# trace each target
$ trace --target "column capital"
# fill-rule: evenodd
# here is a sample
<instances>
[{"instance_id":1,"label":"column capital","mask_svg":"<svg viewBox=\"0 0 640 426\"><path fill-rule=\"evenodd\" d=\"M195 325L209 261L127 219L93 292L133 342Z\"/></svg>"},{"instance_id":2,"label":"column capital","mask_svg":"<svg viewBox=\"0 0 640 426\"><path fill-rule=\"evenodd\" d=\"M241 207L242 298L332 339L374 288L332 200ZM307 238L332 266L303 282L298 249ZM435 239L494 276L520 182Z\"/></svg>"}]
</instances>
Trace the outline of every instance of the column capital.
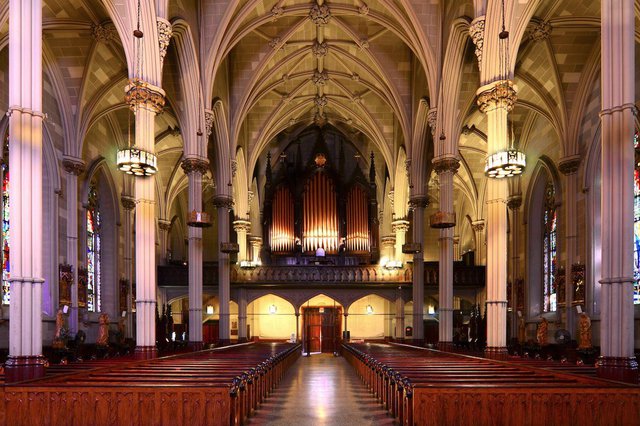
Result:
<instances>
[{"instance_id":1,"label":"column capital","mask_svg":"<svg viewBox=\"0 0 640 426\"><path fill-rule=\"evenodd\" d=\"M416 195L411 197L409 201L410 208L415 210L417 208L424 208L428 207L429 203L429 198L425 195Z\"/></svg>"},{"instance_id":2,"label":"column capital","mask_svg":"<svg viewBox=\"0 0 640 426\"><path fill-rule=\"evenodd\" d=\"M512 110L517 99L517 88L511 80L499 80L483 86L478 89L477 94L477 104L481 112L485 113L498 108L504 108L508 111Z\"/></svg>"},{"instance_id":3,"label":"column capital","mask_svg":"<svg viewBox=\"0 0 640 426\"><path fill-rule=\"evenodd\" d=\"M433 158L432 163L434 167L434 171L438 174L447 172L456 173L460 165L459 159L453 156L442 156Z\"/></svg>"},{"instance_id":4,"label":"column capital","mask_svg":"<svg viewBox=\"0 0 640 426\"><path fill-rule=\"evenodd\" d=\"M186 174L195 173L199 173L204 176L209 169L209 162L205 159L194 157L185 158L181 163L181 166L185 173Z\"/></svg>"},{"instance_id":5,"label":"column capital","mask_svg":"<svg viewBox=\"0 0 640 426\"><path fill-rule=\"evenodd\" d=\"M520 208L522 203L522 197L519 193L515 195L509 196L507 200L507 207L511 210L516 210Z\"/></svg>"},{"instance_id":6,"label":"column capital","mask_svg":"<svg viewBox=\"0 0 640 426\"><path fill-rule=\"evenodd\" d=\"M171 23L167 20L163 18L158 17L157 20L158 37L160 57L160 63L162 64L166 55L168 46L170 42L172 35L172 27Z\"/></svg>"},{"instance_id":7,"label":"column capital","mask_svg":"<svg viewBox=\"0 0 640 426\"><path fill-rule=\"evenodd\" d=\"M84 161L80 158L65 155L63 157L62 164L63 168L67 173L78 176L82 174L86 170L86 165Z\"/></svg>"},{"instance_id":8,"label":"column capital","mask_svg":"<svg viewBox=\"0 0 640 426\"><path fill-rule=\"evenodd\" d=\"M206 129L206 134L208 138L211 134L213 129L214 118L214 114L213 110L209 109L205 109L204 112L205 123Z\"/></svg>"},{"instance_id":9,"label":"column capital","mask_svg":"<svg viewBox=\"0 0 640 426\"><path fill-rule=\"evenodd\" d=\"M392 231L395 233L400 232L404 232L408 231L410 226L410 222L408 220L404 219L397 219L392 222Z\"/></svg>"},{"instance_id":10,"label":"column capital","mask_svg":"<svg viewBox=\"0 0 640 426\"><path fill-rule=\"evenodd\" d=\"M389 235L381 237L380 242L382 247L391 247L395 246L396 239L395 235Z\"/></svg>"},{"instance_id":11,"label":"column capital","mask_svg":"<svg viewBox=\"0 0 640 426\"><path fill-rule=\"evenodd\" d=\"M580 167L581 159L580 155L572 155L574 156L565 157L560 160L558 166L559 171L564 175L570 175L576 173Z\"/></svg>"},{"instance_id":12,"label":"column capital","mask_svg":"<svg viewBox=\"0 0 640 426\"><path fill-rule=\"evenodd\" d=\"M165 94L164 90L140 79L136 78L129 81L129 83L125 88L125 101L133 110L136 107L141 107L149 110L155 113L161 113L165 104Z\"/></svg>"},{"instance_id":13,"label":"column capital","mask_svg":"<svg viewBox=\"0 0 640 426\"><path fill-rule=\"evenodd\" d=\"M169 231L171 227L171 221L166 219L158 219L158 225L161 231Z\"/></svg>"},{"instance_id":14,"label":"column capital","mask_svg":"<svg viewBox=\"0 0 640 426\"><path fill-rule=\"evenodd\" d=\"M549 39L552 29L551 24L547 21L532 21L536 24L533 25L528 33L528 38L535 42L543 41Z\"/></svg>"},{"instance_id":15,"label":"column capital","mask_svg":"<svg viewBox=\"0 0 640 426\"><path fill-rule=\"evenodd\" d=\"M485 24L485 16L483 15L474 19L471 23L469 27L469 34L475 46L475 54L478 60L478 65L480 69L482 60L484 38Z\"/></svg>"},{"instance_id":16,"label":"column capital","mask_svg":"<svg viewBox=\"0 0 640 426\"><path fill-rule=\"evenodd\" d=\"M485 226L485 222L484 219L480 219L472 222L471 225L474 232L479 232L483 231Z\"/></svg>"},{"instance_id":17,"label":"column capital","mask_svg":"<svg viewBox=\"0 0 640 426\"><path fill-rule=\"evenodd\" d=\"M107 44L114 40L118 40L118 35L114 25L108 24L93 24L91 27L91 32L93 37L97 42Z\"/></svg>"},{"instance_id":18,"label":"column capital","mask_svg":"<svg viewBox=\"0 0 640 426\"><path fill-rule=\"evenodd\" d=\"M259 236L249 235L248 238L249 243L253 246L256 246L262 244L262 237Z\"/></svg>"},{"instance_id":19,"label":"column capital","mask_svg":"<svg viewBox=\"0 0 640 426\"><path fill-rule=\"evenodd\" d=\"M136 205L135 199L133 197L129 196L122 196L121 199L121 203L124 209L128 211L135 209Z\"/></svg>"},{"instance_id":20,"label":"column capital","mask_svg":"<svg viewBox=\"0 0 640 426\"><path fill-rule=\"evenodd\" d=\"M237 219L233 221L233 227L234 231L238 232L242 232L243 231L248 233L251 229L251 222L247 220L243 219Z\"/></svg>"},{"instance_id":21,"label":"column capital","mask_svg":"<svg viewBox=\"0 0 640 426\"><path fill-rule=\"evenodd\" d=\"M226 208L230 210L233 208L233 198L228 195L216 195L213 199L213 205L217 208Z\"/></svg>"},{"instance_id":22,"label":"column capital","mask_svg":"<svg viewBox=\"0 0 640 426\"><path fill-rule=\"evenodd\" d=\"M435 137L435 135L437 124L437 108L431 108L427 114L427 121L431 131L432 137Z\"/></svg>"}]
</instances>

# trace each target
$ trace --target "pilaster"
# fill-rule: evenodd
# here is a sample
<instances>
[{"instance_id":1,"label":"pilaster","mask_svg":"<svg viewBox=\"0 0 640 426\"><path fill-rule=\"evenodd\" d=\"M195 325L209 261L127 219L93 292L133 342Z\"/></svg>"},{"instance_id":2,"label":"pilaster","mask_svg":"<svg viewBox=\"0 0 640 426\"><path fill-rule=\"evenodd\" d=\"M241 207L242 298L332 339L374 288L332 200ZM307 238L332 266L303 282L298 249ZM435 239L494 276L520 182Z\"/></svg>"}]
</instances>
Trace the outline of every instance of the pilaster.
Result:
<instances>
[{"instance_id":1,"label":"pilaster","mask_svg":"<svg viewBox=\"0 0 640 426\"><path fill-rule=\"evenodd\" d=\"M229 310L230 296L230 263L229 254L222 251L222 245L218 252L219 290L219 302L220 306L219 323L219 337L220 343L224 345L229 343L230 339L230 314ZM234 202L230 196L222 194L215 197L213 201L218 213L218 229L219 241L222 243L228 242L230 230L229 212Z\"/></svg>"}]
</instances>

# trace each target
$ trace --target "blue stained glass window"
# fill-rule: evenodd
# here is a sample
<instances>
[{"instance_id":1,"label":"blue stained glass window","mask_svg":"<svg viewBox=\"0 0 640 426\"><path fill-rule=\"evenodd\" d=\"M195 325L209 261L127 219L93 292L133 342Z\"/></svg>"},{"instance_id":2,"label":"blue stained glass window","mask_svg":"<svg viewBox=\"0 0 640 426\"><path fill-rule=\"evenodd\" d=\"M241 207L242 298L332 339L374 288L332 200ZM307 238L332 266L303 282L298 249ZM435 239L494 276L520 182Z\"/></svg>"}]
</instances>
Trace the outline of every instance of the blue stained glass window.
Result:
<instances>
[{"instance_id":1,"label":"blue stained glass window","mask_svg":"<svg viewBox=\"0 0 640 426\"><path fill-rule=\"evenodd\" d=\"M95 180L90 183L87 213L87 276L87 307L89 311L94 312L100 311L101 297L100 299L101 276L101 237L100 230L101 222L98 199L97 184Z\"/></svg>"},{"instance_id":2,"label":"blue stained glass window","mask_svg":"<svg viewBox=\"0 0 640 426\"><path fill-rule=\"evenodd\" d=\"M9 237L10 235L9 224L9 169L8 162L5 161L2 167L3 171L2 190L2 228L1 232L2 250L2 304L7 305L10 303L10 285L9 281L10 275L10 252Z\"/></svg>"},{"instance_id":3,"label":"blue stained glass window","mask_svg":"<svg viewBox=\"0 0 640 426\"><path fill-rule=\"evenodd\" d=\"M549 182L545 189L544 233L543 246L543 296L544 302L543 311L546 312L556 311L557 301L557 292L555 278L557 267L557 213L555 203L555 190L552 182Z\"/></svg>"},{"instance_id":4,"label":"blue stained glass window","mask_svg":"<svg viewBox=\"0 0 640 426\"><path fill-rule=\"evenodd\" d=\"M634 289L633 298L634 304L640 304L640 171L638 154L640 139L637 130L634 136L634 146L636 153L634 176Z\"/></svg>"}]
</instances>

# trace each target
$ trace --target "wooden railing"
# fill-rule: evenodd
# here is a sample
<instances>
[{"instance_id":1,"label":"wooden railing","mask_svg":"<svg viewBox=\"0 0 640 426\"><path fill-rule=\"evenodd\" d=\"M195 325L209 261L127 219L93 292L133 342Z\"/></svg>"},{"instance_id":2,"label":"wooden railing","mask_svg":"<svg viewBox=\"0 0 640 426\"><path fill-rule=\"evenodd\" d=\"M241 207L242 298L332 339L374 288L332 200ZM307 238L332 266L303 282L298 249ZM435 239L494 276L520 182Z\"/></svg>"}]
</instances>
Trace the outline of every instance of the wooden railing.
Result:
<instances>
[{"instance_id":1,"label":"wooden railing","mask_svg":"<svg viewBox=\"0 0 640 426\"><path fill-rule=\"evenodd\" d=\"M413 270L410 264L406 264L402 269L391 270L375 265L345 266L322 265L280 266L260 266L250 269L241 268L237 265L233 265L231 269L231 282L238 284L249 283L253 284L294 283L309 283L313 284L332 283L354 283L358 284L379 283L394 283L411 284L413 276ZM454 287L482 288L485 284L485 266L470 266L454 263L453 275ZM159 286L186 286L188 282L188 267L182 264L158 266L157 278ZM424 262L425 286L438 286L438 262ZM206 263L203 268L203 286L216 286L218 279L217 263Z\"/></svg>"}]
</instances>

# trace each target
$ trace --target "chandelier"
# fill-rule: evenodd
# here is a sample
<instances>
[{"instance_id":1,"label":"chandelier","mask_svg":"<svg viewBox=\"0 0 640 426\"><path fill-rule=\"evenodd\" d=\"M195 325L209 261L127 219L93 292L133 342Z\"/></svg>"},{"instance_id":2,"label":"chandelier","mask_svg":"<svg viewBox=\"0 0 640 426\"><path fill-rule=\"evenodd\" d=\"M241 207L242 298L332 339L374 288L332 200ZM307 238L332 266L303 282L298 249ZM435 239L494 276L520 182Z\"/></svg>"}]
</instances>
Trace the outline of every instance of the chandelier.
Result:
<instances>
[{"instance_id":1,"label":"chandelier","mask_svg":"<svg viewBox=\"0 0 640 426\"><path fill-rule=\"evenodd\" d=\"M157 171L157 157L153 153L134 147L131 146L131 122L130 113L128 113L128 143L126 148L118 150L117 154L116 163L119 170L130 175L139 176L149 176L154 175ZM138 0L137 15L137 28L133 31L134 39L137 44L137 52L136 75L141 75L140 71L141 65L141 41L143 34L140 28L140 1ZM136 94L139 90L144 89L144 85L139 78L134 78L131 82L131 87L130 92ZM137 112L138 104L133 98L133 104L134 114ZM131 102L128 98L127 101Z\"/></svg>"},{"instance_id":2,"label":"chandelier","mask_svg":"<svg viewBox=\"0 0 640 426\"><path fill-rule=\"evenodd\" d=\"M498 179L512 177L522 174L526 167L526 155L514 148L514 144L513 125L511 127L511 136L509 149L504 151L499 151L488 156L486 160L484 172L487 177ZM505 19L504 0L502 2L502 30L499 34L499 43L501 59L501 80L498 84L503 87L503 92L508 93L511 83L509 80L509 33L506 29L505 24Z\"/></svg>"}]
</instances>

